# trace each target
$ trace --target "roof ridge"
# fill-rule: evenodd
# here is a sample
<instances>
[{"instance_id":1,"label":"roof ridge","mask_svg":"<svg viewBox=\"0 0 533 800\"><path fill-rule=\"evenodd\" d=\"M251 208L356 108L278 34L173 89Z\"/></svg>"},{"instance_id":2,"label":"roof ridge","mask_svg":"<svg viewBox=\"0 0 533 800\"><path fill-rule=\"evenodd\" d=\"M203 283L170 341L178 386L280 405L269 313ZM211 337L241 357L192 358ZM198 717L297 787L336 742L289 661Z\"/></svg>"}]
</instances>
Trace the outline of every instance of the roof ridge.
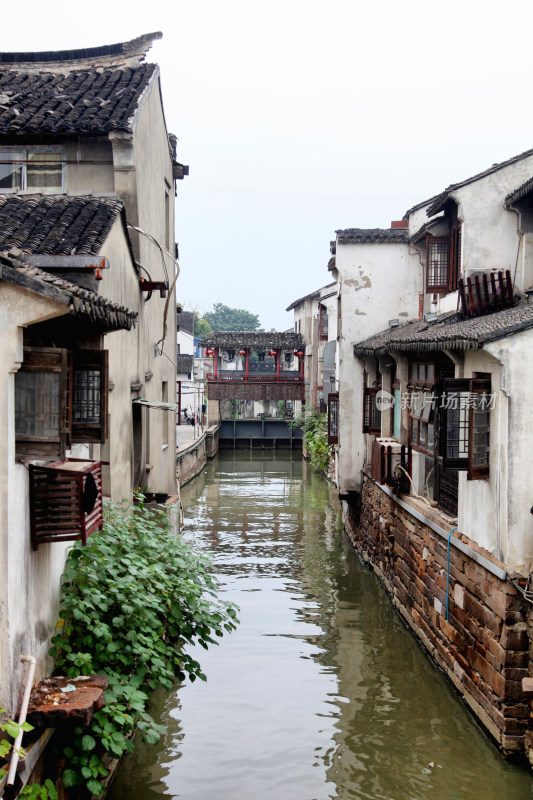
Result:
<instances>
[{"instance_id":1,"label":"roof ridge","mask_svg":"<svg viewBox=\"0 0 533 800\"><path fill-rule=\"evenodd\" d=\"M95 47L52 51L0 52L0 65L10 65L16 69L29 66L34 69L38 66L42 70L46 70L46 64L51 70L53 65L61 64L65 65L79 63L93 64L106 59L115 64L121 60L137 60L139 63L144 60L154 41L162 38L162 32L153 32L144 34L129 41Z\"/></svg>"}]
</instances>

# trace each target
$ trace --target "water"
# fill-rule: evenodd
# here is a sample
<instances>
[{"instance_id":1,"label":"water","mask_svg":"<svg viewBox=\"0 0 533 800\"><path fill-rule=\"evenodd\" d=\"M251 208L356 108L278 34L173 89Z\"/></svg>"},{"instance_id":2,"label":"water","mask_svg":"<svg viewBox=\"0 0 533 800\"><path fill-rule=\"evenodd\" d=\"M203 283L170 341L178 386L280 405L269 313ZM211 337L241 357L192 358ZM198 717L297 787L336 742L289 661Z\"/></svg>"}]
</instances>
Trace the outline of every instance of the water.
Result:
<instances>
[{"instance_id":1,"label":"water","mask_svg":"<svg viewBox=\"0 0 533 800\"><path fill-rule=\"evenodd\" d=\"M502 800L524 800L533 796L533 781L527 770L504 761L473 721L444 678L429 661L400 620L374 574L361 564L342 530L334 490L295 453L253 452L223 453L183 491L186 539L211 553L226 596L241 607L241 625L212 650L195 653L208 677L207 683L188 684L155 696L152 711L168 730L157 746L138 743L135 754L124 759L110 792L111 800L171 798L190 800L314 800L361 798L372 800Z\"/></svg>"}]
</instances>

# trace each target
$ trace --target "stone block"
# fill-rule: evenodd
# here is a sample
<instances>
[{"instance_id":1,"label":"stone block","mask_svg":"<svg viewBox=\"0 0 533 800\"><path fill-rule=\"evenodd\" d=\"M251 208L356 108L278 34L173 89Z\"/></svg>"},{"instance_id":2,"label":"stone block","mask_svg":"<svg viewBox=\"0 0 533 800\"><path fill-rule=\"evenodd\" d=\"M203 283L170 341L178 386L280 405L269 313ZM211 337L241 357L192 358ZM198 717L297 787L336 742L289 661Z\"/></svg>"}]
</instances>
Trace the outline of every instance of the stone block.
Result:
<instances>
[{"instance_id":1,"label":"stone block","mask_svg":"<svg viewBox=\"0 0 533 800\"><path fill-rule=\"evenodd\" d=\"M525 623L519 623L512 626L503 626L500 643L505 650L524 651L528 649L529 645L529 639L527 633L527 627Z\"/></svg>"},{"instance_id":2,"label":"stone block","mask_svg":"<svg viewBox=\"0 0 533 800\"><path fill-rule=\"evenodd\" d=\"M500 634L502 627L502 619L496 615L470 593L466 593L465 598L465 610L482 626L487 628L497 634Z\"/></svg>"},{"instance_id":3,"label":"stone block","mask_svg":"<svg viewBox=\"0 0 533 800\"><path fill-rule=\"evenodd\" d=\"M460 583L455 583L453 591L453 595L455 604L462 610L464 609L465 595L465 588Z\"/></svg>"},{"instance_id":4,"label":"stone block","mask_svg":"<svg viewBox=\"0 0 533 800\"><path fill-rule=\"evenodd\" d=\"M502 698L505 696L506 686L506 682L501 674L494 669L481 654L473 648L468 651L468 660L473 670L477 672L496 694Z\"/></svg>"}]
</instances>

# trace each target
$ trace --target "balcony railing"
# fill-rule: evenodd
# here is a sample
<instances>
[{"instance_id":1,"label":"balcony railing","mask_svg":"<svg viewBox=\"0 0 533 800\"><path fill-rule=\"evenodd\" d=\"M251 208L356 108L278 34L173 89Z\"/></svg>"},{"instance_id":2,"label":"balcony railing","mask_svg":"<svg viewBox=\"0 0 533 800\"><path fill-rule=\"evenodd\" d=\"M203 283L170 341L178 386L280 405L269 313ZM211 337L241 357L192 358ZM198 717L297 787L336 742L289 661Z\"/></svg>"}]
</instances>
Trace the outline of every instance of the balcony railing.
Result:
<instances>
[{"instance_id":1,"label":"balcony railing","mask_svg":"<svg viewBox=\"0 0 533 800\"><path fill-rule=\"evenodd\" d=\"M223 370L218 372L216 376L212 373L207 373L206 377L208 381L226 382L267 382L271 383L284 382L302 382L303 378L299 372L291 371L280 371L279 377L275 372L269 373L250 373L247 377L244 371L239 370L231 371Z\"/></svg>"}]
</instances>

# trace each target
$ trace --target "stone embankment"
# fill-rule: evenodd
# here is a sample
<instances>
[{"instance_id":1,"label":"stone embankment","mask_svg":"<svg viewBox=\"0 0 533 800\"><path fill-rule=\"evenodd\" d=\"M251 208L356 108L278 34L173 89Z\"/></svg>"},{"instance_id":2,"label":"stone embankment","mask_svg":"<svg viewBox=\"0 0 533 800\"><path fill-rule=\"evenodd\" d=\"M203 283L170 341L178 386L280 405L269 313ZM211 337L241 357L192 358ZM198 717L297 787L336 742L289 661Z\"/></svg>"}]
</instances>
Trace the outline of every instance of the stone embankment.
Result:
<instances>
[{"instance_id":1,"label":"stone embankment","mask_svg":"<svg viewBox=\"0 0 533 800\"><path fill-rule=\"evenodd\" d=\"M365 476L358 515L345 501L343 509L345 527L356 549L378 574L402 616L438 665L447 675L476 716L506 754L521 752L529 756L533 743L530 702L523 689L522 680L530 675L530 635L533 631L532 607L506 576L505 565L456 530L448 552L448 535L453 523L445 530L442 517L419 501L405 498L399 500L387 489Z\"/></svg>"}]
</instances>

